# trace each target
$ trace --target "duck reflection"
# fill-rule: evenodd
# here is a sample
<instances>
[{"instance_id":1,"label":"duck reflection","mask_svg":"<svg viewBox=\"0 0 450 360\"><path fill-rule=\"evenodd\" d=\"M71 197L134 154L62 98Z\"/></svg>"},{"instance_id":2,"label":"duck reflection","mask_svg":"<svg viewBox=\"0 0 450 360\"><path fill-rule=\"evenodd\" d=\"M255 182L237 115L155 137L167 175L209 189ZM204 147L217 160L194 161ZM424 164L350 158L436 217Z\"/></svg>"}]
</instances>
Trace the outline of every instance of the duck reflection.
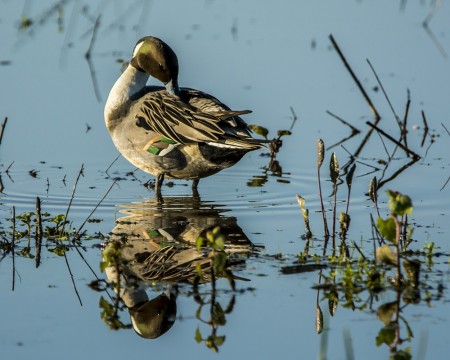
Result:
<instances>
[{"instance_id":1,"label":"duck reflection","mask_svg":"<svg viewBox=\"0 0 450 360\"><path fill-rule=\"evenodd\" d=\"M159 337L169 330L175 322L177 309L176 300L178 293L178 284L183 283L197 284L215 281L215 277L227 277L234 285L234 279L246 280L232 275L230 271L231 266L244 262L246 257L254 251L254 246L238 225L235 217L223 215L229 210L218 204L201 201L199 197L184 197L178 198L150 199L143 202L126 205L119 211L126 215L117 220L110 239L103 250L103 267L109 281L117 295L125 305L131 317L132 328L142 337L152 339ZM224 241L223 251L209 251L204 248L197 249L197 238L211 238L212 234L219 234ZM148 297L146 289L153 286L159 287L163 290L160 295L152 299ZM217 254L223 255L223 268L217 267Z\"/></svg>"}]
</instances>

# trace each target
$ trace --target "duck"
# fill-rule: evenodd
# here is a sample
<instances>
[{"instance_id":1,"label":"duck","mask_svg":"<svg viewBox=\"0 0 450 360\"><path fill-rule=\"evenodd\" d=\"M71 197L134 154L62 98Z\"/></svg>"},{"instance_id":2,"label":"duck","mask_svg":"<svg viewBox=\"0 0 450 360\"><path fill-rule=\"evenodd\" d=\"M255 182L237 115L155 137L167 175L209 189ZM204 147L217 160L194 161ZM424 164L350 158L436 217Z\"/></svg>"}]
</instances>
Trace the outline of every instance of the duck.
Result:
<instances>
[{"instance_id":1,"label":"duck","mask_svg":"<svg viewBox=\"0 0 450 360\"><path fill-rule=\"evenodd\" d=\"M170 46L160 39L152 36L147 36L138 40L134 47L130 61L111 89L104 108L105 123L114 144L120 153L132 164L145 172L155 176L155 193L161 197L161 188L164 178L192 180L192 188L197 190L199 179L210 176L234 165L248 152L263 148L267 140L254 138L250 128L240 115L251 114L250 110L233 110L213 96L202 91L178 86L179 65L177 56ZM146 85L150 77L160 81L165 86Z\"/></svg>"}]
</instances>

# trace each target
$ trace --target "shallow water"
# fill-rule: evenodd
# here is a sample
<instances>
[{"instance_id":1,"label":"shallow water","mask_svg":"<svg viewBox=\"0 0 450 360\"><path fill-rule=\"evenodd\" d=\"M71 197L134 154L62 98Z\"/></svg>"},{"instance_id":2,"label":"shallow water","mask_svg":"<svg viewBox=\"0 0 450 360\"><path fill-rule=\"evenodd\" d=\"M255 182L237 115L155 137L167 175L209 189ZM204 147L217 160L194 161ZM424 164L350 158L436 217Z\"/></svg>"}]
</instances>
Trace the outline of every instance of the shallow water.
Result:
<instances>
[{"instance_id":1,"label":"shallow water","mask_svg":"<svg viewBox=\"0 0 450 360\"><path fill-rule=\"evenodd\" d=\"M16 243L14 288L12 292L12 255L3 249L0 264L1 352L11 360L39 356L58 359L62 352L70 358L102 356L114 359L132 355L209 358L321 358L338 359L363 358L371 359L390 358L387 345L376 346L376 336L384 325L376 318L378 306L396 300L397 292L388 289L371 300L367 291L356 297L355 310L346 307L342 298L332 318L323 291L312 288L329 275L331 268L284 275L281 269L294 264L306 245L304 223L294 194L305 197L314 235L310 251L320 259L324 242L316 175L316 138L322 138L328 146L351 134L349 129L326 113L328 109L360 129L362 133L334 149L342 167L357 148L368 128L365 122L374 120L370 109L327 38L331 32L383 118L379 126L396 138L399 130L389 106L366 60L371 60L399 118L403 119L408 88L412 96L408 120L408 146L423 158L385 185L378 194L382 217L388 213L385 189L396 189L413 199L414 250L432 242L441 256L432 258L434 264L422 268L421 302L402 307L402 337L407 338L407 322L415 336L399 348L409 347L414 359L442 358L450 349L447 341L449 260L448 180L448 123L449 64L446 52L450 52L446 25L450 10L448 2L436 9L429 24L435 39L421 25L434 8L428 1L331 2L304 3L295 1L272 2L164 1L106 2L20 2L3 0L0 5L1 51L0 117L9 117L0 149L1 162L0 226L3 244L9 244L12 206L18 215L35 210L36 195L42 199L42 209L54 216L66 212L81 164L85 169L77 184L69 214L70 227L78 229L104 195L108 194L91 217L100 221L86 223L79 254L72 245L66 255L81 302L77 299L64 257L50 251L57 245L49 241L42 250L40 267L35 269L35 260L19 255L27 240ZM153 191L142 186L150 177L137 171L121 157L106 171L117 155L103 122L103 104L114 81L121 74L118 59L127 60L135 41L148 33L160 37L173 47L181 61L180 84L209 91L235 109L253 109L245 120L268 128L273 138L278 130L292 127L291 106L299 117L277 156L283 175L267 170L270 159L254 151L232 168L199 182L200 199L193 199L189 182L175 181L173 187L163 186L164 204L155 203ZM237 281L235 292L224 278L217 281L216 300L224 311L235 296L233 308L225 315L226 324L217 328L217 335L226 335L217 355L195 339L197 327L205 338L214 328L195 317L198 309L191 284L178 286L176 323L160 338L146 341L131 330L110 330L100 317L100 297L114 303L114 291L96 292L86 285L96 278L107 279L100 269L104 242L128 209L144 205L148 213L144 219L157 229L167 222L182 225L227 224L239 238L247 238L255 247L232 272L251 281ZM358 159L350 203L351 224L348 239L358 244L366 254L373 256L370 216L377 213L367 194L371 177L382 178L383 165L378 161L388 159L379 135L374 133ZM84 55L92 38L93 19L102 14L91 56L100 99L96 99L90 70ZM326 210L332 209L328 166L330 150L321 171ZM387 179L411 159L398 149L383 178ZM156 297L164 290L162 285L141 284L149 298ZM316 335L316 301L323 311L325 329ZM347 191L345 183L338 188L338 210L345 210ZM422 148L422 109L431 131ZM204 300L211 300L211 284L198 287ZM18 30L22 14L34 21L28 29ZM127 308L120 311L121 322L131 323ZM57 11L45 12L60 3L60 26ZM208 306L202 307L202 317L208 319ZM389 153L395 147L385 139ZM36 178L28 173L37 170Z\"/></svg>"}]
</instances>

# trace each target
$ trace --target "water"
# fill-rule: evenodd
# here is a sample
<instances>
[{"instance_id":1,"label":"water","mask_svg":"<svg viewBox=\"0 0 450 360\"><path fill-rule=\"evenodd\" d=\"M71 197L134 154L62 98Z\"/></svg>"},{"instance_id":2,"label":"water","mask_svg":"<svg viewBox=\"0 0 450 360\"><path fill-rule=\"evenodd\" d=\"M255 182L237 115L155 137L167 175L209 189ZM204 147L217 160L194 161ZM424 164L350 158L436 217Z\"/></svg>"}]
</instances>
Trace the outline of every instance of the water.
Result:
<instances>
[{"instance_id":1,"label":"water","mask_svg":"<svg viewBox=\"0 0 450 360\"><path fill-rule=\"evenodd\" d=\"M380 305L396 300L396 291L385 291L371 302L367 292L362 292L354 310L344 307L342 298L334 316L330 317L324 292L311 288L321 282L318 270L283 276L281 269L294 264L298 253L305 251L304 226L295 193L305 197L315 238L310 253L322 254L323 236L316 173L316 138L323 138L327 147L350 135L351 130L326 113L328 109L361 130L361 134L334 149L342 167L361 142L373 115L327 37L332 33L382 117L379 127L397 138L399 130L389 106L366 60L372 63L399 118L403 119L409 89L411 98L408 120L408 146L423 158L385 185L379 193L382 217L387 214L385 189L393 188L411 196L413 202L414 250L432 242L441 256L433 258L433 267L422 266L422 281L428 285L428 294L422 287L420 304L404 306L401 313L415 336L399 348L410 347L414 359L442 357L449 350L445 327L448 320L448 223L448 135L441 123L448 129L449 64L445 52L450 52L446 27L450 7L446 1L435 12L429 24L436 41L425 32L422 23L434 7L426 1L338 2L327 1L308 4L288 0L281 2L156 1L116 2L28 2L2 1L0 14L1 42L0 61L11 61L0 67L0 115L9 117L0 149L3 192L0 196L0 222L5 241L9 242L11 209L14 205L17 214L35 210L35 196L41 197L43 210L53 215L65 214L80 167L84 163L84 175L79 180L69 215L72 228L78 229L111 186L115 177L120 178L91 217L102 222L87 223L84 229L95 238L82 240L84 261L73 248L66 254L83 307L78 302L64 258L50 251L57 245L50 243L42 250L41 265L36 269L34 260L17 255L27 244L22 240L18 245L15 258L15 288L12 292L12 260L10 252L0 262L1 311L0 342L3 353L13 360L39 355L57 359L62 351L70 358L105 356L115 359L133 354L174 357L187 354L197 358L296 358L318 358L322 352L330 359L351 358L345 344L350 344L355 358L381 359L390 357L387 345L375 346L375 339L383 325L375 313ZM154 203L154 193L142 186L150 177L141 172L126 174L135 169L121 158L105 171L118 155L103 124L103 105L109 90L121 71L117 59L127 60L137 39L149 34L163 38L177 53L181 63L180 84L210 92L235 109L253 109L245 120L268 128L273 138L278 130L292 127L292 107L298 117L277 158L282 168L281 178L266 169L270 159L254 151L232 168L199 182L200 199L193 199L189 182L177 181L173 187L163 186L163 194L167 199L163 210ZM105 292L96 292L86 285L96 278L86 263L103 279L107 276L99 271L104 240L115 228L115 220L143 202L161 222L183 216L181 223L231 224L234 232L251 241L258 248L232 271L251 282L237 281L238 292L232 292L224 278L217 282L217 301L225 311L234 294L235 303L216 335L226 335L217 355L195 339L197 327L204 338L211 333L212 328L195 317L199 304L194 301L191 285L179 285L176 322L167 333L155 340L144 340L132 330L111 331L100 318L99 298L113 302ZM370 216L377 214L367 194L370 179L375 175L380 180L387 156L379 136L374 133L358 159L350 205L352 220L348 237L372 256ZM96 98L90 70L84 55L90 44L95 19L102 14L91 56L100 102ZM332 187L328 179L329 150L321 173L327 210L331 208ZM410 161L399 149L384 175L385 180ZM319 336L315 330L317 298L324 315L325 330ZM423 132L422 109L435 141L430 147L430 136L421 148ZM338 191L339 210L344 210L347 193L345 183ZM144 289L150 299L165 290L159 285ZM30 28L18 31L21 15L33 20ZM199 286L205 300L211 299L211 285ZM265 175L263 186L251 187L246 184ZM127 308L119 312L122 323L130 324ZM45 13L55 4L60 4L60 26L56 11ZM405 323L401 324L402 337L407 338ZM203 307L202 317L208 318L208 306ZM385 139L386 146L391 153L394 145ZM30 170L37 170L37 179L29 175ZM191 214L199 203L202 211Z\"/></svg>"}]
</instances>

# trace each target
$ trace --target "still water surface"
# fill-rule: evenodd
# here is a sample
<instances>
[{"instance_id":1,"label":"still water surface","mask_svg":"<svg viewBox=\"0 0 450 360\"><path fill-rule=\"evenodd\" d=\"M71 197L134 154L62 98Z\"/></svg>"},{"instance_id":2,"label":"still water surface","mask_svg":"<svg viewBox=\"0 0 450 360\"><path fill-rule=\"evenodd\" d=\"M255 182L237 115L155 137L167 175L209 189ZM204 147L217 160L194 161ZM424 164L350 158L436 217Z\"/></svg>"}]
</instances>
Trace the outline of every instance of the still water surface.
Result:
<instances>
[{"instance_id":1,"label":"still water surface","mask_svg":"<svg viewBox=\"0 0 450 360\"><path fill-rule=\"evenodd\" d=\"M333 318L329 315L328 302L313 286L319 283L318 271L283 276L281 268L293 264L305 247L305 230L295 193L306 198L314 234L311 253L322 254L323 238L316 174L316 138L323 138L327 147L350 135L350 130L325 112L331 111L366 133L373 115L327 37L332 33L381 115L380 127L397 138L398 125L366 60L371 60L398 116L403 119L409 89L411 100L408 124L408 145L423 157L379 191L381 214L387 215L385 189L392 188L409 195L413 199L414 249L433 242L442 256L434 259L434 266L423 270L429 286L418 305L407 305L401 312L415 336L400 348L409 347L414 359L442 358L449 350L447 330L449 310L447 288L449 278L448 213L448 145L450 80L448 31L449 5L446 1L432 13L428 33L421 24L436 6L427 1L342 1L338 2L258 1L133 1L71 1L49 2L3 0L0 4L0 78L0 115L9 117L0 149L1 177L4 188L0 196L0 218L4 242L10 241L11 210L14 205L17 214L35 210L36 195L42 199L42 209L53 215L65 214L79 170L84 163L84 176L80 177L69 215L72 227L78 228L108 190L115 178L119 178L92 217L101 221L84 226L91 238L82 239L84 261L74 249L66 254L83 307L79 303L71 282L65 259L43 248L40 268L36 269L34 260L15 255L15 289L11 292L12 260L10 252L0 261L0 348L8 359L23 359L34 356L75 359L99 356L115 359L132 356L219 358L319 358L340 359L357 358L375 359L390 358L387 345L376 346L375 339L383 325L375 315L379 305L396 300L396 291L387 291L372 300L363 292L356 307L368 302L362 311L338 306ZM256 152L247 155L238 165L199 182L200 199L193 199L189 183L180 181L162 190L167 202L162 207L154 202L154 193L142 186L150 177L135 169L121 157L106 171L118 154L103 124L103 105L110 88L120 73L119 60L127 60L136 41L145 34L161 37L177 52L180 62L180 84L210 92L235 109L253 109L245 121L267 127L270 137L292 125L292 108L298 117L277 158L282 170L275 173L267 169L270 159ZM205 344L194 341L197 328L205 338L213 329L195 316L199 308L190 285L178 286L176 322L168 332L154 341L141 338L132 330L111 331L100 317L99 298L110 300L105 292L96 292L86 285L95 279L86 262L102 280L107 278L100 270L103 244L120 219L143 207L146 226L158 228L166 223L191 224L194 235L208 224L227 224L233 234L254 244L233 270L235 275L251 281L237 281L237 292L233 292L225 279L218 280L216 300L224 310L235 301L217 335L226 337L216 356ZM349 237L373 257L370 215L377 214L367 194L370 178L383 176L379 159L388 159L379 136L375 133L359 156L349 211L352 217ZM363 138L361 134L333 149L344 166ZM328 178L329 151L322 172L326 209L330 209L332 188ZM388 178L410 160L399 150L383 178ZM94 21L101 15L91 54L91 69L84 56L90 45ZM316 335L316 300L324 313L325 330ZM425 112L431 134L421 148L423 130L421 110ZM165 287L158 285L143 289L149 298L159 296ZM347 193L345 183L338 193L340 211L344 210ZM211 285L199 285L205 302L211 295ZM19 30L21 17L33 20L30 27ZM122 308L120 320L129 325L128 309ZM16 252L27 245L21 241ZM389 153L393 145L385 140ZM209 311L203 307L204 319Z\"/></svg>"}]
</instances>

